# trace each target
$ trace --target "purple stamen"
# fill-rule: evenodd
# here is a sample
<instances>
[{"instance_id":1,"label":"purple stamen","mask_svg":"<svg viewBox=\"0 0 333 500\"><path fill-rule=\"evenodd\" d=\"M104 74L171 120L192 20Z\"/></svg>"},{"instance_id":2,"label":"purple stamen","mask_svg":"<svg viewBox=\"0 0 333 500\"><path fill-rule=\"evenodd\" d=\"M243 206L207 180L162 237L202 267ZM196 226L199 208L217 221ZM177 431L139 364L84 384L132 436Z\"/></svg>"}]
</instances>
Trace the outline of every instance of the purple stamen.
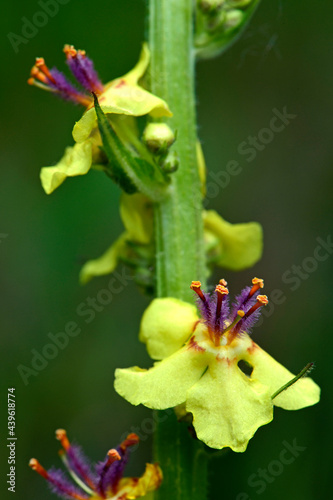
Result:
<instances>
[{"instance_id":1,"label":"purple stamen","mask_svg":"<svg viewBox=\"0 0 333 500\"><path fill-rule=\"evenodd\" d=\"M233 304L231 314L231 318L230 318L233 322L235 318L236 318L238 309L239 310L243 310L245 313L255 304L259 291L256 291L249 299L249 294L252 288L248 286L243 289L239 295L235 297L235 300Z\"/></svg>"},{"instance_id":2,"label":"purple stamen","mask_svg":"<svg viewBox=\"0 0 333 500\"><path fill-rule=\"evenodd\" d=\"M87 105L91 102L91 98L80 92L76 89L62 73L55 68L54 68L49 71L54 81L49 80L49 86L53 89L63 98L67 100L73 101L73 102L82 104Z\"/></svg>"},{"instance_id":3,"label":"purple stamen","mask_svg":"<svg viewBox=\"0 0 333 500\"><path fill-rule=\"evenodd\" d=\"M67 63L71 71L78 82L89 92L93 91L98 93L103 91L103 86L94 67L93 61L86 56L84 51L77 51L71 46L65 45L64 51L67 57Z\"/></svg>"},{"instance_id":4,"label":"purple stamen","mask_svg":"<svg viewBox=\"0 0 333 500\"><path fill-rule=\"evenodd\" d=\"M225 327L225 323L228 318L230 309L229 306L228 289L220 284L215 288L216 296L216 302L215 325L215 333L220 334L222 329Z\"/></svg>"},{"instance_id":5,"label":"purple stamen","mask_svg":"<svg viewBox=\"0 0 333 500\"><path fill-rule=\"evenodd\" d=\"M73 499L80 500L88 500L89 496L82 491L82 490L75 486L67 479L62 471L58 469L53 468L48 471L47 470L49 485L53 493L54 493L63 498L71 500Z\"/></svg>"},{"instance_id":6,"label":"purple stamen","mask_svg":"<svg viewBox=\"0 0 333 500\"><path fill-rule=\"evenodd\" d=\"M89 460L85 455L81 447L75 444L71 444L69 448L66 451L69 466L78 476L82 478L85 483L93 489L97 488L97 479L96 475L92 473L90 464Z\"/></svg>"}]
</instances>

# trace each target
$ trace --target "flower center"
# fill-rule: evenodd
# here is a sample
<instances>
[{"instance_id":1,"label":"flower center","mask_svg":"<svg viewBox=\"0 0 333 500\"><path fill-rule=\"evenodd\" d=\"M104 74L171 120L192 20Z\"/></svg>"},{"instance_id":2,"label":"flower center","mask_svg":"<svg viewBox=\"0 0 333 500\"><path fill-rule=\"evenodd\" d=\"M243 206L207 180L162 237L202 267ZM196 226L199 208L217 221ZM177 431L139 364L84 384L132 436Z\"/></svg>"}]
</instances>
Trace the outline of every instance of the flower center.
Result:
<instances>
[{"instance_id":1,"label":"flower center","mask_svg":"<svg viewBox=\"0 0 333 500\"><path fill-rule=\"evenodd\" d=\"M229 291L227 287L227 283L223 278L215 288L215 294L210 295L205 293L201 290L201 282L197 281L193 281L190 287L198 296L198 304L203 320L206 324L208 337L215 347L224 346L228 346L242 333L247 331L258 319L258 311L260 307L268 303L268 299L266 295L259 295L259 291L263 286L263 280L255 277L252 281L252 287L246 287L236 299L231 312L229 305Z\"/></svg>"}]
</instances>

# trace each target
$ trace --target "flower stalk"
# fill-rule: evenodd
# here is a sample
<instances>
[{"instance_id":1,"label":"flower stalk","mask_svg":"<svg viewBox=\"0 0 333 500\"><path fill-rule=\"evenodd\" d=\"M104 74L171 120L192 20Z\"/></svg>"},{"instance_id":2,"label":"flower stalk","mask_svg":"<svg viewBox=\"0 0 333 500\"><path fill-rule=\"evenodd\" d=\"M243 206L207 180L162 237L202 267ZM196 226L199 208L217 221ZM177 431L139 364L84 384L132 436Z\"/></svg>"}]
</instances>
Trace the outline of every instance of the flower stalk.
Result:
<instances>
[{"instance_id":1,"label":"flower stalk","mask_svg":"<svg viewBox=\"0 0 333 500\"><path fill-rule=\"evenodd\" d=\"M149 0L149 46L151 54L150 75L151 92L167 101L174 116L164 121L177 133L177 139L172 148L177 154L179 159L179 169L173 174L169 194L163 201L155 205L156 285L158 297L173 297L192 302L192 295L188 285L195 277L204 283L206 277L204 253L202 211L200 182L196 152L196 122L194 84L193 15L193 0ZM159 462L164 472L164 480L161 488L153 494L156 500L164 500L172 498L186 500L202 500L206 498L207 470L207 462L202 443L190 437L186 424L178 424L174 414L159 412L154 442L155 459Z\"/></svg>"},{"instance_id":2,"label":"flower stalk","mask_svg":"<svg viewBox=\"0 0 333 500\"><path fill-rule=\"evenodd\" d=\"M205 283L205 269L201 196L196 150L196 121L194 87L193 15L193 0L149 0L149 47L151 54L150 72L151 80L151 91L166 100L174 116L163 120L177 133L177 139L172 149L178 154L180 168L172 175L172 183L169 196L162 202L156 205L155 216L157 283L157 295L174 297L192 302L192 294L187 285L195 278Z\"/></svg>"}]
</instances>

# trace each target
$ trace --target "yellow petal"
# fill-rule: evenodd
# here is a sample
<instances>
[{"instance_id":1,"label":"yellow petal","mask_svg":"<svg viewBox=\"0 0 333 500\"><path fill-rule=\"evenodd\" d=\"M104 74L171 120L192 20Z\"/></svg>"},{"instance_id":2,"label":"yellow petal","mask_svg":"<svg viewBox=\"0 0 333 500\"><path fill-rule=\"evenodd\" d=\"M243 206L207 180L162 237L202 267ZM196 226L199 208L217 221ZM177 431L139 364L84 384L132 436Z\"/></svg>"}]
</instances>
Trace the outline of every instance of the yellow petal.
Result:
<instances>
[{"instance_id":1,"label":"yellow petal","mask_svg":"<svg viewBox=\"0 0 333 500\"><path fill-rule=\"evenodd\" d=\"M146 370L135 367L127 369L117 369L115 373L115 390L123 397L133 405L137 405L142 404L150 408L157 409L165 409L185 402L187 390L197 382L205 371L207 364L207 357L205 353L191 349L186 346L164 360L154 364L153 368Z\"/></svg>"},{"instance_id":2,"label":"yellow petal","mask_svg":"<svg viewBox=\"0 0 333 500\"><path fill-rule=\"evenodd\" d=\"M160 467L156 464L151 464L147 463L145 471L141 478L124 478L120 480L118 489L117 494L117 498L126 493L126 499L131 500L142 497L148 493L158 489L162 481L163 476Z\"/></svg>"},{"instance_id":3,"label":"yellow petal","mask_svg":"<svg viewBox=\"0 0 333 500\"><path fill-rule=\"evenodd\" d=\"M254 368L251 377L252 379L256 380L269 387L271 396L280 388L285 384L294 378L293 374L257 345L253 342L253 346L249 351L245 360L249 362ZM320 398L320 388L310 377L305 377L300 379L294 384L279 395L273 400L273 404L288 410L295 410L316 404Z\"/></svg>"},{"instance_id":4,"label":"yellow petal","mask_svg":"<svg viewBox=\"0 0 333 500\"><path fill-rule=\"evenodd\" d=\"M173 116L166 103L166 102L138 86L130 86L125 83L118 82L117 84L112 84L99 98L102 111L106 114L119 114L139 117L148 114L154 117ZM72 134L75 141L80 142L85 141L90 135L92 131L97 125L97 120L95 108L89 108L79 121L75 123Z\"/></svg>"},{"instance_id":5,"label":"yellow petal","mask_svg":"<svg viewBox=\"0 0 333 500\"><path fill-rule=\"evenodd\" d=\"M123 193L121 197L120 206L120 215L126 230L131 240L143 244L148 244L152 242L153 228L153 209L151 201L144 195L140 193L137 193L130 195Z\"/></svg>"},{"instance_id":6,"label":"yellow petal","mask_svg":"<svg viewBox=\"0 0 333 500\"><path fill-rule=\"evenodd\" d=\"M126 250L126 242L128 239L128 235L125 231L102 255L102 256L96 259L87 261L82 268L80 272L80 283L85 284L89 281L94 277L108 274L112 273L116 267L118 263L119 256Z\"/></svg>"},{"instance_id":7,"label":"yellow petal","mask_svg":"<svg viewBox=\"0 0 333 500\"><path fill-rule=\"evenodd\" d=\"M242 452L246 449L248 442L259 427L270 422L273 417L273 406L269 392L263 385L248 378L238 367L236 361L228 361L224 359L212 362L203 377L188 392L186 409L193 414L193 424L198 438L211 447L219 449L229 447L236 452Z\"/></svg>"},{"instance_id":8,"label":"yellow petal","mask_svg":"<svg viewBox=\"0 0 333 500\"><path fill-rule=\"evenodd\" d=\"M137 63L134 68L121 78L125 80L128 84L133 85L137 84L139 80L143 77L147 70L150 60L150 54L149 49L147 43L143 43L142 49L139 57L139 61Z\"/></svg>"},{"instance_id":9,"label":"yellow petal","mask_svg":"<svg viewBox=\"0 0 333 500\"><path fill-rule=\"evenodd\" d=\"M263 240L262 228L259 223L253 222L238 224L232 224L226 221L214 211L212 210L204 212L204 227L218 237L220 243L219 248L219 256L217 257L216 264L222 267L234 270L241 270L252 266L260 259L262 254Z\"/></svg>"},{"instance_id":10,"label":"yellow petal","mask_svg":"<svg viewBox=\"0 0 333 500\"><path fill-rule=\"evenodd\" d=\"M146 310L142 318L140 330L139 339L147 345L148 352L151 358L160 360L169 356L180 349L193 332L194 327L199 318L198 317L196 307L175 298L157 298L152 301Z\"/></svg>"},{"instance_id":11,"label":"yellow petal","mask_svg":"<svg viewBox=\"0 0 333 500\"><path fill-rule=\"evenodd\" d=\"M47 194L52 193L56 188L62 184L67 177L82 175L86 174L90 169L92 162L92 142L89 140L80 144L76 144L72 147L66 148L64 155L58 163L58 164L52 167L45 167L41 169L40 177L43 188Z\"/></svg>"}]
</instances>

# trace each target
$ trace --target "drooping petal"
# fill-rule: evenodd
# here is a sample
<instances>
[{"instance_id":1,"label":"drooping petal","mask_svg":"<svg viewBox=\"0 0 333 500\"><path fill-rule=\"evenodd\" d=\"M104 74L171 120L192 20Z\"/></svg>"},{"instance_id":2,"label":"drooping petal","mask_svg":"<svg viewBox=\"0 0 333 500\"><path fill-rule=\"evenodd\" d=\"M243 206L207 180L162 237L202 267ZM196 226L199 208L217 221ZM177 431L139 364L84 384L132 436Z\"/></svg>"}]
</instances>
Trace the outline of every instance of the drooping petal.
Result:
<instances>
[{"instance_id":1,"label":"drooping petal","mask_svg":"<svg viewBox=\"0 0 333 500\"><path fill-rule=\"evenodd\" d=\"M253 222L238 224L232 224L226 221L213 210L209 210L204 213L204 228L215 234L219 241L219 244L217 249L218 253L216 260L217 265L233 270L241 270L252 266L260 259L262 254L263 240L262 228L259 223Z\"/></svg>"},{"instance_id":2,"label":"drooping petal","mask_svg":"<svg viewBox=\"0 0 333 500\"><path fill-rule=\"evenodd\" d=\"M193 414L193 424L199 439L211 447L219 449L229 447L236 452L244 452L249 441L259 427L270 422L273 417L273 406L269 392L265 386L248 378L238 367L236 360L230 361L223 359L211 363L206 373L188 392L186 409Z\"/></svg>"},{"instance_id":3,"label":"drooping petal","mask_svg":"<svg viewBox=\"0 0 333 500\"><path fill-rule=\"evenodd\" d=\"M100 276L112 273L115 269L117 267L120 255L126 251L126 242L129 237L125 231L99 258L87 261L82 268L80 272L80 283L85 284L93 278L93 277Z\"/></svg>"},{"instance_id":4,"label":"drooping petal","mask_svg":"<svg viewBox=\"0 0 333 500\"><path fill-rule=\"evenodd\" d=\"M256 380L267 386L271 396L280 388L285 384L294 378L293 374L257 345L253 342L252 348L248 350L247 358L243 358L250 363L254 368L250 379ZM295 410L316 404L320 398L320 388L311 378L306 377L300 379L294 384L280 394L273 400L273 404L288 410Z\"/></svg>"},{"instance_id":5,"label":"drooping petal","mask_svg":"<svg viewBox=\"0 0 333 500\"><path fill-rule=\"evenodd\" d=\"M195 325L199 318L195 306L174 298L158 298L153 300L146 310L142 318L140 330L139 339L147 345L148 352L151 358L159 360L166 358L182 347L193 331Z\"/></svg>"},{"instance_id":6,"label":"drooping petal","mask_svg":"<svg viewBox=\"0 0 333 500\"><path fill-rule=\"evenodd\" d=\"M143 244L148 244L152 241L153 227L153 209L151 201L144 195L140 193L137 193L130 195L123 193L121 197L120 206L120 215L126 230L128 233L131 240Z\"/></svg>"},{"instance_id":7,"label":"drooping petal","mask_svg":"<svg viewBox=\"0 0 333 500\"><path fill-rule=\"evenodd\" d=\"M206 353L189 348L185 346L169 357L162 361L155 363L151 369L147 370L134 367L127 369L117 369L115 373L115 390L123 397L133 405L137 405L142 404L150 408L157 409L164 409L175 406L182 403L186 400L186 393L200 378L208 365Z\"/></svg>"},{"instance_id":8,"label":"drooping petal","mask_svg":"<svg viewBox=\"0 0 333 500\"><path fill-rule=\"evenodd\" d=\"M139 61L135 67L128 73L122 77L112 81L105 86L105 91L99 95L99 101L102 111L106 114L115 114L135 116L141 116L149 114L154 117L173 116L166 102L158 97L145 90L137 84L138 80L142 77L146 70L149 60L149 54L148 47L144 45ZM76 142L81 142L85 140L89 137L92 130L96 125L97 120L94 108L90 108L76 124L73 129L73 137Z\"/></svg>"},{"instance_id":9,"label":"drooping petal","mask_svg":"<svg viewBox=\"0 0 333 500\"><path fill-rule=\"evenodd\" d=\"M84 142L67 148L64 155L58 163L58 164L52 167L45 167L41 169L40 175L41 181L44 191L48 194L52 193L55 189L61 185L67 177L82 175L86 174L92 166L92 142L88 140Z\"/></svg>"}]
</instances>

